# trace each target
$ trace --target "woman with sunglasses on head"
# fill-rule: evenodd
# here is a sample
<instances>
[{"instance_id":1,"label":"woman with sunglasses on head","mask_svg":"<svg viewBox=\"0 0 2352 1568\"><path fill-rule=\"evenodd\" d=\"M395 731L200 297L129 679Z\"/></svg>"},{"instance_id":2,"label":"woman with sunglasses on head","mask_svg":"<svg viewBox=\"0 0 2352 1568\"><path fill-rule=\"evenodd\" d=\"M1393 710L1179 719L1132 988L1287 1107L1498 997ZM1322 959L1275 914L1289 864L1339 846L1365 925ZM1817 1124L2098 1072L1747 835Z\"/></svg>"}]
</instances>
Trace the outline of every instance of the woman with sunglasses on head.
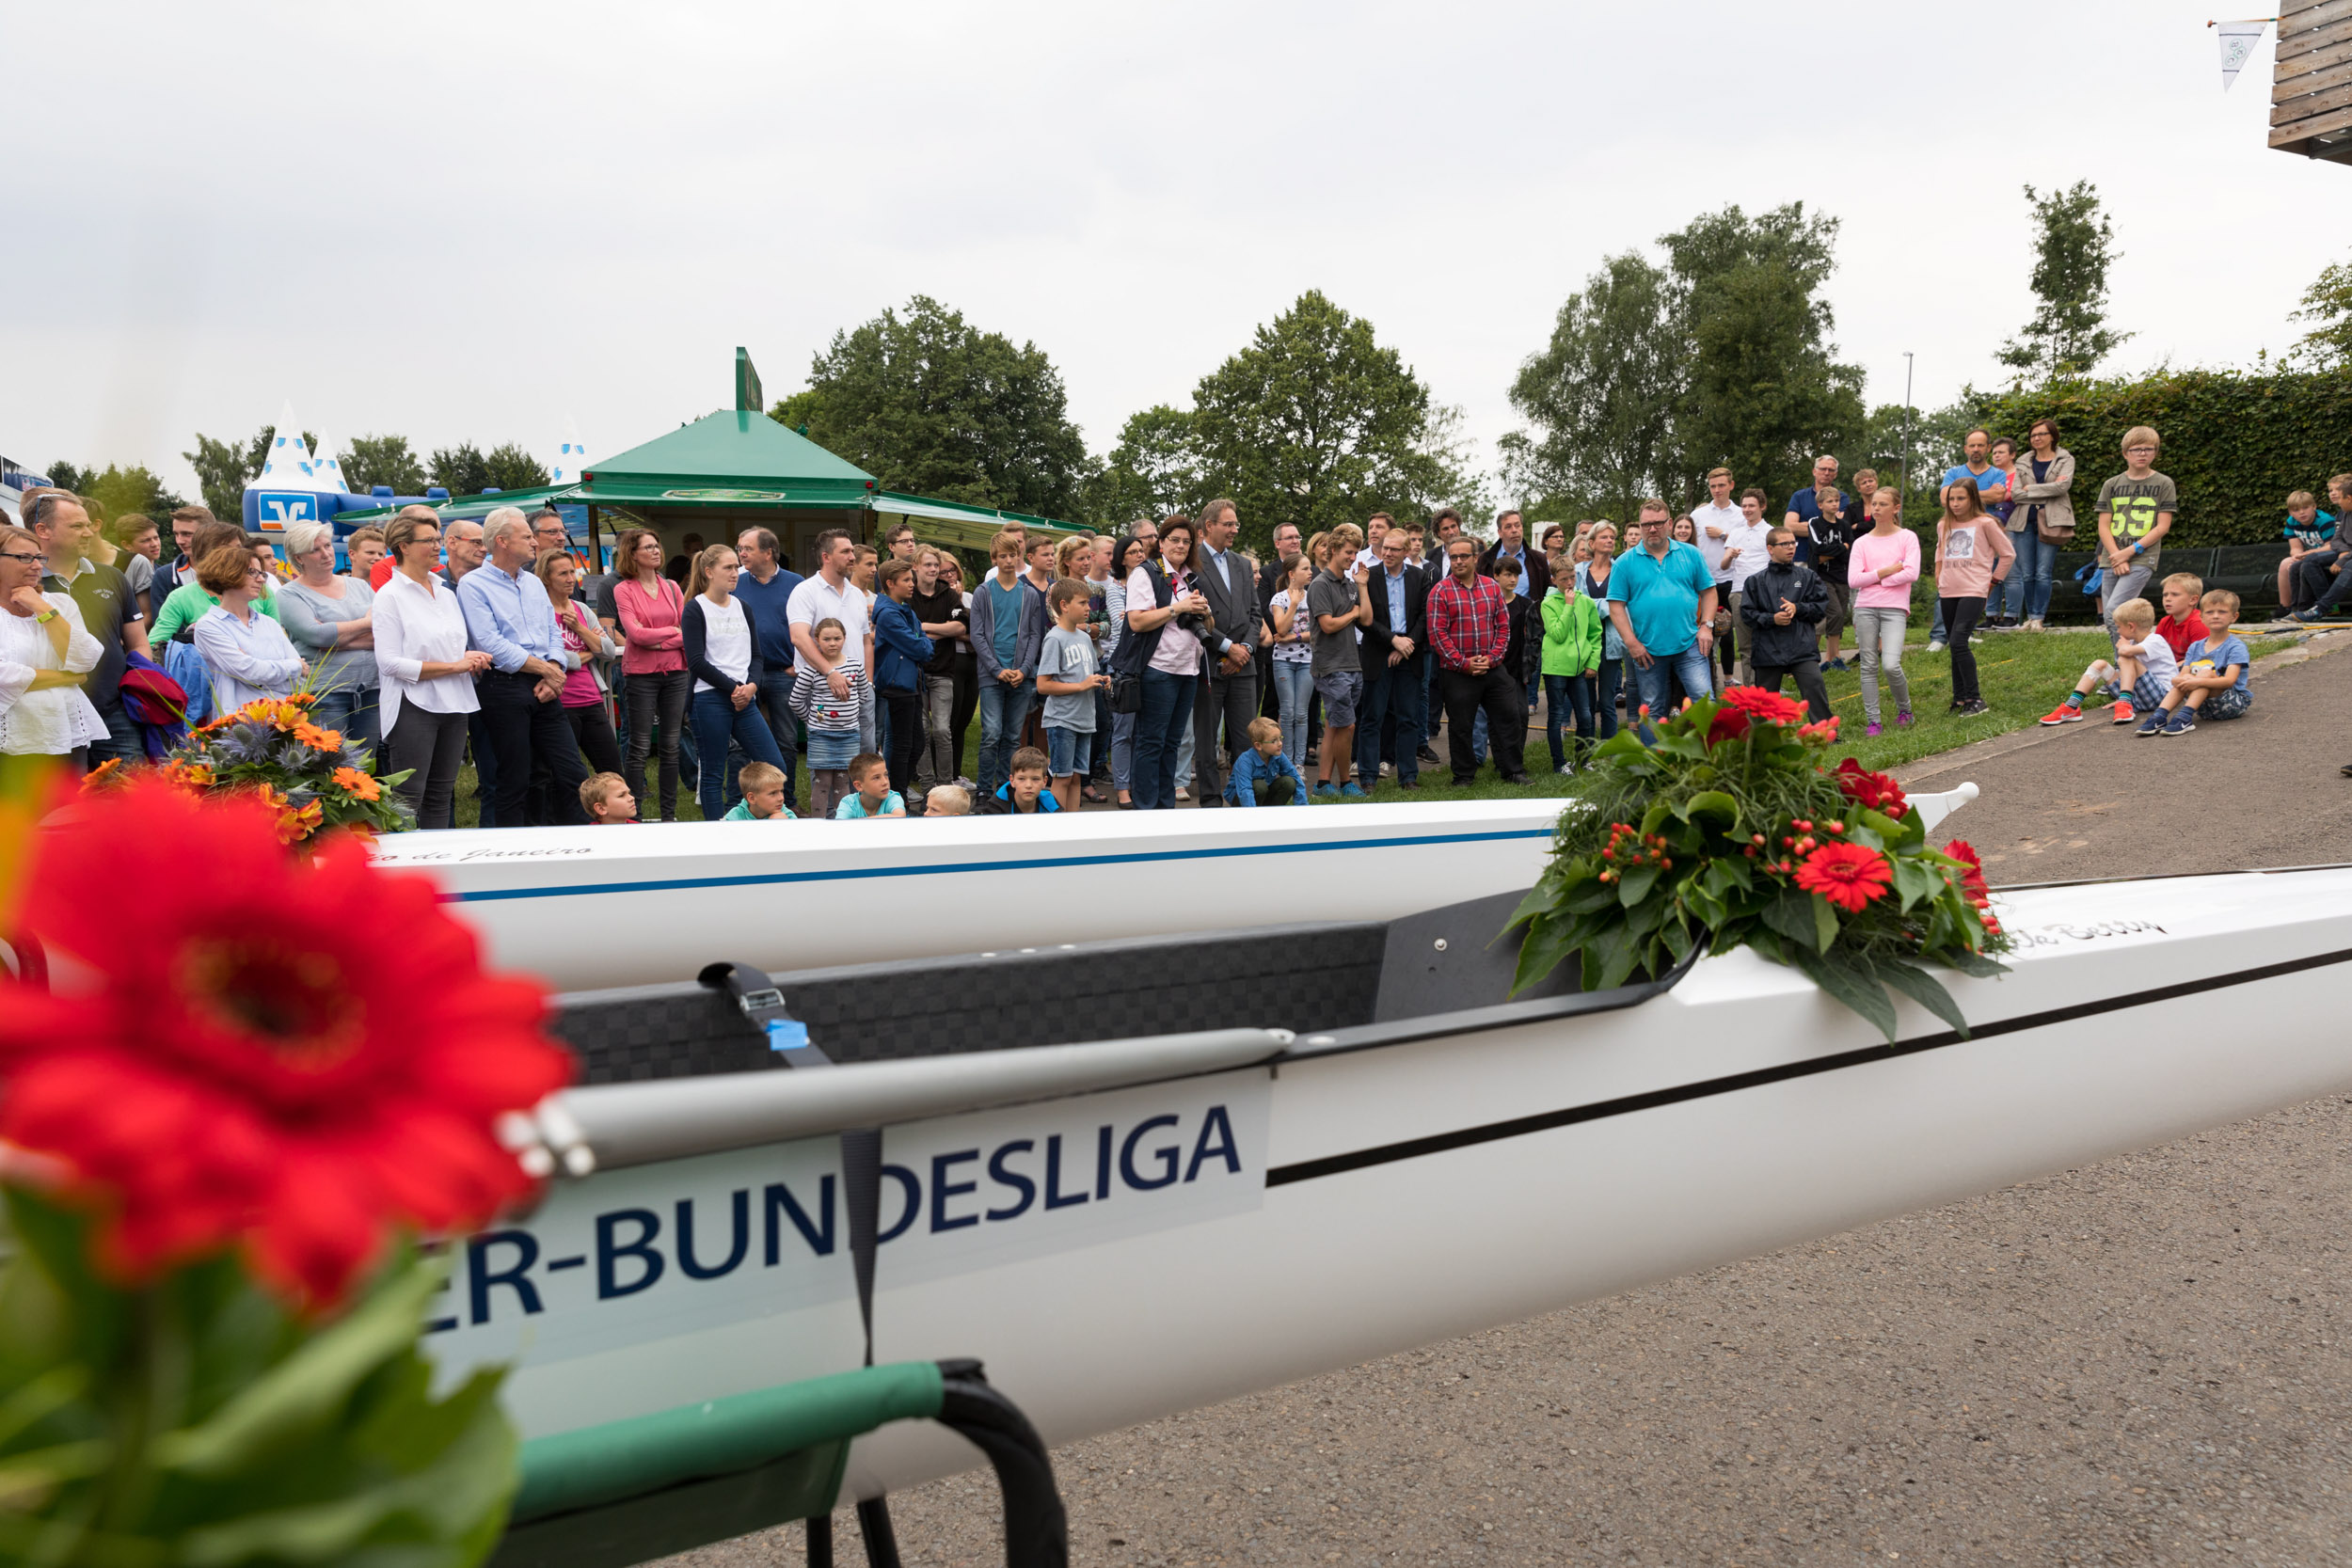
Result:
<instances>
[{"instance_id":1,"label":"woman with sunglasses on head","mask_svg":"<svg viewBox=\"0 0 2352 1568\"><path fill-rule=\"evenodd\" d=\"M77 771L86 764L87 746L109 736L104 721L81 689L83 677L97 667L104 650L87 627L70 593L42 593L40 586L48 563L37 537L27 531L0 523L0 754L65 756Z\"/></svg>"},{"instance_id":2,"label":"woman with sunglasses on head","mask_svg":"<svg viewBox=\"0 0 2352 1568\"><path fill-rule=\"evenodd\" d=\"M265 593L270 572L251 547L221 545L197 562L198 583L217 601L195 623L192 639L210 673L214 711L227 715L251 702L288 697L309 669L277 620L259 612L257 603Z\"/></svg>"}]
</instances>

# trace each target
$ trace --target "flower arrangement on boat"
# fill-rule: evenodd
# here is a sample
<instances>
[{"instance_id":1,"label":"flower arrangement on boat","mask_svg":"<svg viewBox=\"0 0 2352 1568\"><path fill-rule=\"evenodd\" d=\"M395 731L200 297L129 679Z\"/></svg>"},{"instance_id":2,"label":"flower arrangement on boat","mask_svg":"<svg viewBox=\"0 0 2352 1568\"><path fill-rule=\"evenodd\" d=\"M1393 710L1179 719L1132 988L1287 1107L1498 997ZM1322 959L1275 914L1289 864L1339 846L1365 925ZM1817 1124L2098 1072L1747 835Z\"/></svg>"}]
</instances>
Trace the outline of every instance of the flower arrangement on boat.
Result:
<instances>
[{"instance_id":1,"label":"flower arrangement on boat","mask_svg":"<svg viewBox=\"0 0 2352 1568\"><path fill-rule=\"evenodd\" d=\"M2005 972L1994 956L2009 949L1974 849L1961 840L1936 850L1898 782L1848 757L1830 765L1837 721L1808 722L1801 703L1749 686L1656 721L1650 745L1626 730L1598 747L1572 787L1546 871L1511 923L1526 927L1516 983L1521 989L1577 956L1587 990L1656 976L1697 953L1724 953L1742 944L1801 971L1894 1039L1893 991L1912 997L1965 1035L1966 1020L1930 965L1982 976Z\"/></svg>"},{"instance_id":2,"label":"flower arrangement on boat","mask_svg":"<svg viewBox=\"0 0 2352 1568\"><path fill-rule=\"evenodd\" d=\"M0 975L0 1194L18 1246L1 1275L0 1549L62 1563L325 1563L382 1559L467 1568L495 1545L515 1481L516 1441L488 1370L437 1399L419 1345L426 1307L448 1272L419 1242L461 1235L534 1194L547 1156L516 1129L570 1075L570 1057L544 1034L545 991L532 981L484 973L472 933L447 914L426 879L378 869L349 835L289 850L285 801L261 789L200 790L156 768L74 800L38 828L20 790L0 816L0 869L12 872L1 927L20 973ZM137 923L90 893L135 878L149 889ZM49 989L30 953L71 961L72 983Z\"/></svg>"},{"instance_id":3,"label":"flower arrangement on boat","mask_svg":"<svg viewBox=\"0 0 2352 1568\"><path fill-rule=\"evenodd\" d=\"M321 727L311 720L315 693L302 689L281 699L262 698L197 727L163 764L125 770L110 760L85 780L85 789L101 791L120 785L128 777L152 775L190 793L242 792L253 795L275 813L279 839L286 844L306 843L336 831L368 834L403 831L414 825L412 812L392 786L407 774L378 778L356 766L340 731Z\"/></svg>"}]
</instances>

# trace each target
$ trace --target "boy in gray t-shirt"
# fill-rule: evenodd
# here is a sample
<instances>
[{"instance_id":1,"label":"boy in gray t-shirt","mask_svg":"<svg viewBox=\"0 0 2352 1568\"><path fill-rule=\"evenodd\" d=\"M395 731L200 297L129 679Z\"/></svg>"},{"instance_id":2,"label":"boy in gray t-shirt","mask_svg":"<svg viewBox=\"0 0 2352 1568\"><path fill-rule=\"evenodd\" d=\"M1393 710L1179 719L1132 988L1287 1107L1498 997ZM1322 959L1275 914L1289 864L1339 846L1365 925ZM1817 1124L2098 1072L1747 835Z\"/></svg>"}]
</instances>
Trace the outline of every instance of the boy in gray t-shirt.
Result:
<instances>
[{"instance_id":1,"label":"boy in gray t-shirt","mask_svg":"<svg viewBox=\"0 0 2352 1568\"><path fill-rule=\"evenodd\" d=\"M1325 725L1316 794L1359 797L1366 793L1351 775L1353 744L1363 687L1359 633L1372 617L1366 583L1370 567L1356 562L1355 551L1361 536L1343 525L1326 538L1325 566L1308 585L1308 610L1313 617L1311 673L1313 685L1322 702ZM1335 629L1326 629L1326 618L1334 618Z\"/></svg>"},{"instance_id":2,"label":"boy in gray t-shirt","mask_svg":"<svg viewBox=\"0 0 2352 1568\"><path fill-rule=\"evenodd\" d=\"M1091 764L1096 724L1096 689L1108 686L1110 677L1101 673L1095 644L1084 628L1090 606L1090 587L1084 579L1065 578L1054 582L1047 600L1055 624L1043 640L1037 671L1037 689L1044 699L1041 720L1047 744L1050 784L1063 811L1079 810L1081 784Z\"/></svg>"}]
</instances>

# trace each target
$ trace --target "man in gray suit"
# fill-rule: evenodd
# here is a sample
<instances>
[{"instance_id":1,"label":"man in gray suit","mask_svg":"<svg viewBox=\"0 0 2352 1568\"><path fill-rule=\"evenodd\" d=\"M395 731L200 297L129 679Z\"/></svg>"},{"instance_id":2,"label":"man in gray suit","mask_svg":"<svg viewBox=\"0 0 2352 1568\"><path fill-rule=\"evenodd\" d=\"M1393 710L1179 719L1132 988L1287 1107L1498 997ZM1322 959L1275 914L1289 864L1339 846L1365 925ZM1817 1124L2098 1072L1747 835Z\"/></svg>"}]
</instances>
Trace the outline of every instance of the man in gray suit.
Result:
<instances>
[{"instance_id":1,"label":"man in gray suit","mask_svg":"<svg viewBox=\"0 0 2352 1568\"><path fill-rule=\"evenodd\" d=\"M1206 503L1199 513L1201 546L1197 566L1200 588L1211 609L1216 634L1203 643L1216 661L1211 679L1202 685L1196 706L1194 760L1196 798L1201 806L1223 805L1223 780L1217 751L1221 722L1226 747L1235 756L1248 743L1247 727L1257 713L1260 641L1263 622L1252 566L1233 546L1239 529L1237 511L1232 499L1220 499Z\"/></svg>"}]
</instances>

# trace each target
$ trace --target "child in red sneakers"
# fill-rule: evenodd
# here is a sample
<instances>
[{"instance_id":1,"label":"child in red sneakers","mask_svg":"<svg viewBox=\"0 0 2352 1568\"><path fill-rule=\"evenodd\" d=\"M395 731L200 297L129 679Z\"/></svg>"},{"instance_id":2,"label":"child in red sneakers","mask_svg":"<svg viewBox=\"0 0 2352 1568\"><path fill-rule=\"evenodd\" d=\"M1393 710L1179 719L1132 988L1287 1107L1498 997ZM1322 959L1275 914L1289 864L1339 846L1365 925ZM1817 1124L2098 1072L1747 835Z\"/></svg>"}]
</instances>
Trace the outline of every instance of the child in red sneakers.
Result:
<instances>
[{"instance_id":1,"label":"child in red sneakers","mask_svg":"<svg viewBox=\"0 0 2352 1568\"><path fill-rule=\"evenodd\" d=\"M2118 661L2093 659L2075 689L2058 708L2039 721L2045 726L2083 721L2085 698L2096 689L2113 694L2112 722L2124 725L2159 708L2180 665L2167 639L2155 634L2155 609L2143 599L2131 599L2116 606L2111 614L2116 627Z\"/></svg>"}]
</instances>

